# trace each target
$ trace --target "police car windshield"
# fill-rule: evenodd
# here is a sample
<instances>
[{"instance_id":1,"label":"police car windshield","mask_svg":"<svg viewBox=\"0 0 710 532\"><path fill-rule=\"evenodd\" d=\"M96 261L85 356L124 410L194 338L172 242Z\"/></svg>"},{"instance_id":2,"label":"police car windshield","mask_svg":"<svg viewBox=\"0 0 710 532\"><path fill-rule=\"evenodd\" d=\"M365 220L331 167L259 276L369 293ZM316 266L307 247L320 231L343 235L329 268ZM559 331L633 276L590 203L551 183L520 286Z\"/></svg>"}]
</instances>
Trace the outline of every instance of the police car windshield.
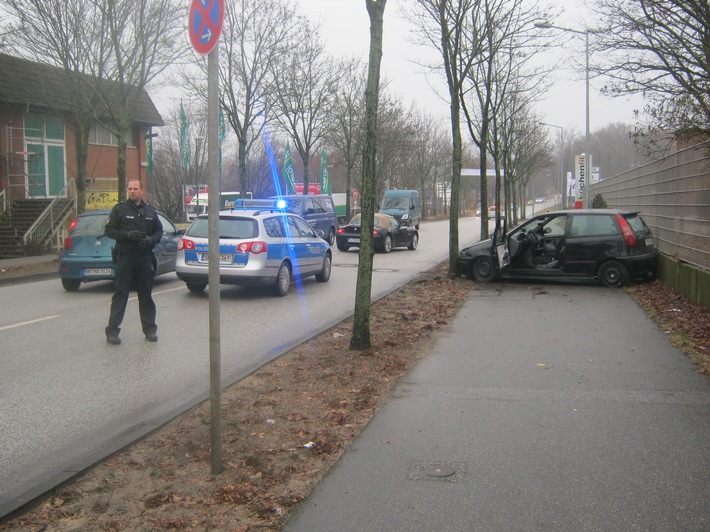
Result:
<instances>
[{"instance_id":1,"label":"police car windshield","mask_svg":"<svg viewBox=\"0 0 710 532\"><path fill-rule=\"evenodd\" d=\"M251 218L229 217L220 217L219 226L219 239L246 239L255 238L258 234L258 222ZM208 218L198 218L190 227L186 233L186 236L198 238L208 238Z\"/></svg>"}]
</instances>

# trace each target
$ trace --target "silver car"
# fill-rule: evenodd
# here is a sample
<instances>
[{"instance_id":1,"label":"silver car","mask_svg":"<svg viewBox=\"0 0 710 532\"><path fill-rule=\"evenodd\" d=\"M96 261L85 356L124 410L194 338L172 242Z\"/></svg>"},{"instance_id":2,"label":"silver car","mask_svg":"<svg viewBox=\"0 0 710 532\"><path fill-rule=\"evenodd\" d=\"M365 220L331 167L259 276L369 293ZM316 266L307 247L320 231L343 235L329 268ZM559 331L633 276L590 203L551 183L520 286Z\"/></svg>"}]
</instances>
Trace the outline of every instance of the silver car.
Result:
<instances>
[{"instance_id":1,"label":"silver car","mask_svg":"<svg viewBox=\"0 0 710 532\"><path fill-rule=\"evenodd\" d=\"M314 276L318 282L327 282L331 276L332 255L327 242L323 240L323 233L314 229L301 217L272 208L221 211L219 215L219 264L220 283L224 284L271 287L276 296L286 296L293 280ZM191 292L202 292L208 284L208 219L205 214L195 220L178 243L176 270L178 278L184 281Z\"/></svg>"}]
</instances>

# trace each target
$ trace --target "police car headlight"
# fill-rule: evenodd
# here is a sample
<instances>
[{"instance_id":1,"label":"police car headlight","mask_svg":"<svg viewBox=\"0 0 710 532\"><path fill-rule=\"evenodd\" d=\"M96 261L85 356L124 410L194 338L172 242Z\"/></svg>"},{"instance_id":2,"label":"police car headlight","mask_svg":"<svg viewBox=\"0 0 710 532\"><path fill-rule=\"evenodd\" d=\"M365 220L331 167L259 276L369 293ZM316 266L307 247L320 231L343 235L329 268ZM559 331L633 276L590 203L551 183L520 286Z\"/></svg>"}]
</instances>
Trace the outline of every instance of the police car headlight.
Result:
<instances>
[{"instance_id":1,"label":"police car headlight","mask_svg":"<svg viewBox=\"0 0 710 532\"><path fill-rule=\"evenodd\" d=\"M401 219L404 220L408 219L409 217L409 215L408 214L404 214Z\"/></svg>"}]
</instances>

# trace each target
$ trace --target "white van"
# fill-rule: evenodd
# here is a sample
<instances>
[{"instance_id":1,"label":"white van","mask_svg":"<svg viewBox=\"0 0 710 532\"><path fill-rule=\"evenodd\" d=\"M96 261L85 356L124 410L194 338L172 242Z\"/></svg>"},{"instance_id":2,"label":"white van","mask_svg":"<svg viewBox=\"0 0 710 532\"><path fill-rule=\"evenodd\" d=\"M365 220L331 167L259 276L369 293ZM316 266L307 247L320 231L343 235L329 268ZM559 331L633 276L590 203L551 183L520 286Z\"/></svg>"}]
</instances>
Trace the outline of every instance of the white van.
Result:
<instances>
[{"instance_id":1,"label":"white van","mask_svg":"<svg viewBox=\"0 0 710 532\"><path fill-rule=\"evenodd\" d=\"M199 194L199 205L198 202L198 196L193 197L187 208L187 220L190 222L194 221L199 215L208 213L208 193ZM241 192L220 192L220 205L219 210L225 210L232 209L236 200L241 198ZM250 199L252 198L252 192L247 192L246 197Z\"/></svg>"}]
</instances>

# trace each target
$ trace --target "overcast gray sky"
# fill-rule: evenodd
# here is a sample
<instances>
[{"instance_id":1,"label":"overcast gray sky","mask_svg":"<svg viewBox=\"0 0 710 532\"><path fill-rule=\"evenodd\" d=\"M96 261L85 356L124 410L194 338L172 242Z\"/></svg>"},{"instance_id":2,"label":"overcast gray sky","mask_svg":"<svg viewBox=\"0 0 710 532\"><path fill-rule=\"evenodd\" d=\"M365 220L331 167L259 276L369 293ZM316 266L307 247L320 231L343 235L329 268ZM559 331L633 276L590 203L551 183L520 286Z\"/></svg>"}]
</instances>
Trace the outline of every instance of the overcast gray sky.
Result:
<instances>
[{"instance_id":1,"label":"overcast gray sky","mask_svg":"<svg viewBox=\"0 0 710 532\"><path fill-rule=\"evenodd\" d=\"M447 116L447 103L437 97L431 85L437 86L440 94L445 94L444 80L425 74L415 61L429 52L411 44L409 26L400 16L400 4L412 0L388 0L385 12L382 75L390 80L392 89L408 101L416 102L421 107L436 115ZM321 31L329 52L336 56L355 56L367 59L369 44L369 20L364 0L296 0L302 13L306 15L314 22L321 22ZM537 108L545 122L564 127L567 131L573 127L579 135L584 133L586 104L584 71L583 66L575 73L575 65L580 66L584 64L584 36L571 34L572 39L564 48L550 54L550 62L554 61L554 53L564 60L567 66L556 73L555 84ZM592 80L590 87L590 130L593 131L614 122L634 123L633 110L641 105L641 100L609 99L598 92L602 82ZM576 29L585 29L586 16L582 0L548 0L550 4L556 4L566 9L568 15L554 23ZM588 27L593 27L593 21L589 21Z\"/></svg>"}]
</instances>

